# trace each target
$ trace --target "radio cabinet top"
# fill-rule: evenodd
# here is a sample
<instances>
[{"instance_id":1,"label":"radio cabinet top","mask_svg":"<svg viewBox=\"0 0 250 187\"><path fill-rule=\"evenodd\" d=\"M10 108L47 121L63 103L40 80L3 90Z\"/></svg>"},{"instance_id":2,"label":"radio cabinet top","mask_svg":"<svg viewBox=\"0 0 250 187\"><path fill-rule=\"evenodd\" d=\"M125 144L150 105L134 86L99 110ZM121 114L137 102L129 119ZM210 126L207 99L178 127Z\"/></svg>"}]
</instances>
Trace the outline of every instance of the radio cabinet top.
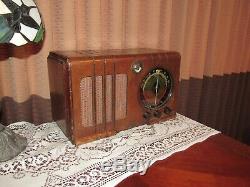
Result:
<instances>
[{"instance_id":1,"label":"radio cabinet top","mask_svg":"<svg viewBox=\"0 0 250 187\"><path fill-rule=\"evenodd\" d=\"M73 143L78 144L101 138L129 128L147 123L150 124L175 117L178 92L180 61L180 57L179 53L155 49L112 49L108 50L61 51L51 52L48 58L48 64L52 111L53 118L65 134Z\"/></svg>"},{"instance_id":2,"label":"radio cabinet top","mask_svg":"<svg viewBox=\"0 0 250 187\"><path fill-rule=\"evenodd\" d=\"M49 57L61 59L60 63L66 63L69 59L73 61L82 60L100 59L111 58L120 58L128 56L132 56L149 55L166 54L179 56L177 57L180 58L180 54L178 52L172 51L168 51L157 49L139 48L135 48L137 49L116 49L96 50L72 50L56 51L50 52Z\"/></svg>"}]
</instances>

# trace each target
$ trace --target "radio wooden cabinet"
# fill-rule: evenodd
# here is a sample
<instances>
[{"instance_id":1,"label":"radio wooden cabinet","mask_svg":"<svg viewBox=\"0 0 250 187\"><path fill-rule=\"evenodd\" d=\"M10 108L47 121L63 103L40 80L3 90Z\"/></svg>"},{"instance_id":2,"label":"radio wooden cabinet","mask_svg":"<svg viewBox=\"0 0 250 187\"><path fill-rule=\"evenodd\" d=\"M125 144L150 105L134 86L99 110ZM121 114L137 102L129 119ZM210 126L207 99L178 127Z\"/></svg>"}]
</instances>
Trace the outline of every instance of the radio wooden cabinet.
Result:
<instances>
[{"instance_id":1,"label":"radio wooden cabinet","mask_svg":"<svg viewBox=\"0 0 250 187\"><path fill-rule=\"evenodd\" d=\"M52 112L53 119L58 125L67 137L75 144L79 144L105 137L120 131L144 124L150 124L166 120L175 117L178 91L180 60L180 55L176 52L169 52L161 50L145 49L123 49L119 50L104 50L96 51L92 50L78 51L64 51L50 52L48 59L48 65Z\"/></svg>"}]
</instances>

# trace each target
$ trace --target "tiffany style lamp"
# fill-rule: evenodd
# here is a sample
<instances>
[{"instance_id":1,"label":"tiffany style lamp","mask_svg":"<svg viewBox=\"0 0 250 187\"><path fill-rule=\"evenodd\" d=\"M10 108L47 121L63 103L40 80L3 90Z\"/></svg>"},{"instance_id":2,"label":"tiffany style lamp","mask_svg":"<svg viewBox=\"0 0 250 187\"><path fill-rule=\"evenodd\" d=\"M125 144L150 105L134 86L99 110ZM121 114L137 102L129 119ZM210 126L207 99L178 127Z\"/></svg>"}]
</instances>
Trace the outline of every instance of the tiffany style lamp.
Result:
<instances>
[{"instance_id":1,"label":"tiffany style lamp","mask_svg":"<svg viewBox=\"0 0 250 187\"><path fill-rule=\"evenodd\" d=\"M43 40L44 33L44 29L38 9L36 5L33 0L0 0L0 43L7 43L12 44L17 46L21 46L31 42L37 43ZM25 149L27 145L27 139L13 132L11 129L0 124L0 161L6 161L13 158Z\"/></svg>"}]
</instances>

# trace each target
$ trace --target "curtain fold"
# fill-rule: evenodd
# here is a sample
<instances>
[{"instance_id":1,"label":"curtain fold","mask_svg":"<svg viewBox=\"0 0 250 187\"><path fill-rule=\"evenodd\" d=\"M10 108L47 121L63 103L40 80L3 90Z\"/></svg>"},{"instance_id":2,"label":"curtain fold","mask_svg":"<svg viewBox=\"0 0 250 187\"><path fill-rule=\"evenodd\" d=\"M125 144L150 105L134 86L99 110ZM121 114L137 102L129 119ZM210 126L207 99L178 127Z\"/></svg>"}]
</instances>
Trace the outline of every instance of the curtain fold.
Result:
<instances>
[{"instance_id":1,"label":"curtain fold","mask_svg":"<svg viewBox=\"0 0 250 187\"><path fill-rule=\"evenodd\" d=\"M250 109L250 72L246 73L237 73L229 74L221 76L216 75L212 77L204 76L203 79L193 78L188 79L190 80L182 80L180 86L180 94L178 105L178 111L183 114L195 120L221 131L223 133L240 140L246 143L250 144L250 117L249 113Z\"/></svg>"},{"instance_id":2,"label":"curtain fold","mask_svg":"<svg viewBox=\"0 0 250 187\"><path fill-rule=\"evenodd\" d=\"M54 0L50 1L36 0L45 25L45 41L38 45L27 45L19 48L5 45L0 45L0 94L2 109L2 121L6 124L16 121L25 120L40 123L51 120L49 98L50 100L47 66L46 59L50 50L72 50L118 48L134 48L139 47L156 48L168 50L174 50L180 52L182 57L181 64L181 84L179 104L179 112L192 118L205 123L241 140L250 135L244 135L250 127L248 119L250 94L249 95L250 47L250 0L119 0Z\"/></svg>"}]
</instances>

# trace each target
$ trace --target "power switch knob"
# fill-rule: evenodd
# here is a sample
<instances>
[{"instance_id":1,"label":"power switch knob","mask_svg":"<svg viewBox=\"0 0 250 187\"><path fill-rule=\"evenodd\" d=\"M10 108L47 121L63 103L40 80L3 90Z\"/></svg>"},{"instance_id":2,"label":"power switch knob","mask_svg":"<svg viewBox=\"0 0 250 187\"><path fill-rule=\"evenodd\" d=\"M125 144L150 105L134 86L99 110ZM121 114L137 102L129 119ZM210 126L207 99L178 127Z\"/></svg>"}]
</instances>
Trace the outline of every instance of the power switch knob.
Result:
<instances>
[{"instance_id":1,"label":"power switch knob","mask_svg":"<svg viewBox=\"0 0 250 187\"><path fill-rule=\"evenodd\" d=\"M159 118L161 117L161 112L157 111L155 112L154 113L154 117Z\"/></svg>"}]
</instances>

